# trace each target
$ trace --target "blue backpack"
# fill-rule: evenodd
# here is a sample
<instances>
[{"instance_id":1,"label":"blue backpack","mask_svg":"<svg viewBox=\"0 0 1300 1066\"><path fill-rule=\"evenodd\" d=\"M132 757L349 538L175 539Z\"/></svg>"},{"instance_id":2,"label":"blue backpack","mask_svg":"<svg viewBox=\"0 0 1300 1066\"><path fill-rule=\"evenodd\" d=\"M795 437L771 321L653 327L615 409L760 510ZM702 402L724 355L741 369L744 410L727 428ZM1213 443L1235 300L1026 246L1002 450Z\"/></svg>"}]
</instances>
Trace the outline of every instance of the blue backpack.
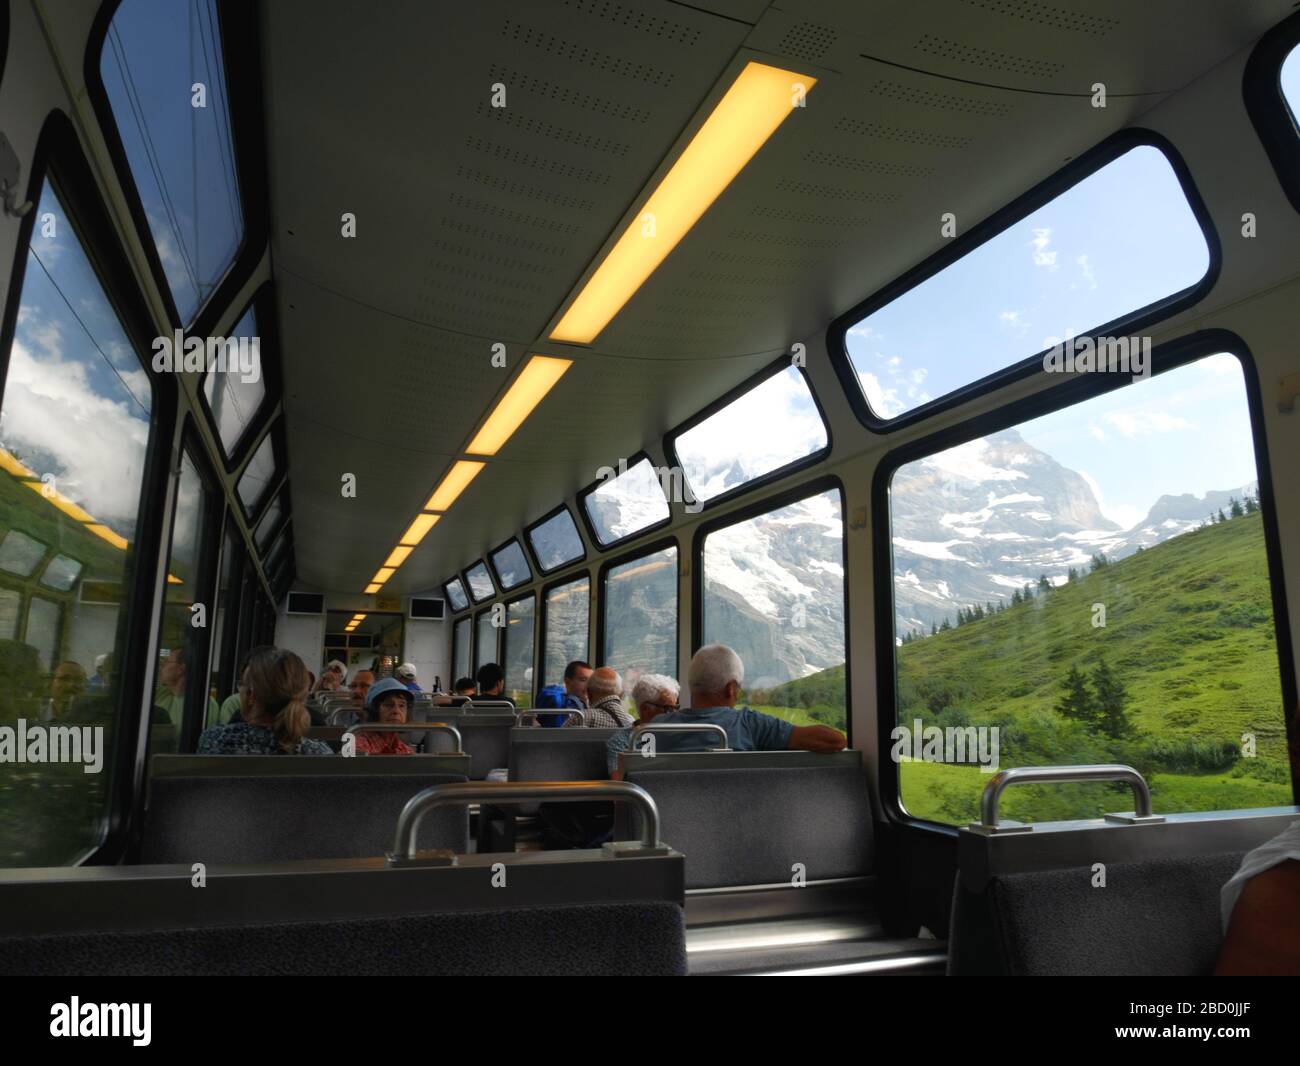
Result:
<instances>
[{"instance_id":1,"label":"blue backpack","mask_svg":"<svg viewBox=\"0 0 1300 1066\"><path fill-rule=\"evenodd\" d=\"M567 695L564 685L558 684L546 685L539 690L535 703L535 709L564 709ZM564 720L564 715L539 715L538 720L541 725L547 727L560 727Z\"/></svg>"}]
</instances>

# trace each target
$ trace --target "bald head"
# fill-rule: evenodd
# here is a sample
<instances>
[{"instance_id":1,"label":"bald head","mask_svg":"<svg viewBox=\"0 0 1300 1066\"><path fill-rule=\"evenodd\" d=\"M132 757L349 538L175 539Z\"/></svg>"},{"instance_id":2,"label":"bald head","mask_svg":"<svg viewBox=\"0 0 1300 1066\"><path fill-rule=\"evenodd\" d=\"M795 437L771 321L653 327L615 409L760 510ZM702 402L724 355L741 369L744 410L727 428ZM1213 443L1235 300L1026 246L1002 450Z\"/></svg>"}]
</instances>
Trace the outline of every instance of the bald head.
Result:
<instances>
[{"instance_id":1,"label":"bald head","mask_svg":"<svg viewBox=\"0 0 1300 1066\"><path fill-rule=\"evenodd\" d=\"M693 657L688 669L688 682L691 693L691 707L698 709L717 707L734 707L739 697L744 678L743 664L738 654L730 647L720 644L712 644L700 648Z\"/></svg>"},{"instance_id":2,"label":"bald head","mask_svg":"<svg viewBox=\"0 0 1300 1066\"><path fill-rule=\"evenodd\" d=\"M587 682L588 697L592 705L611 696L623 696L623 682L617 671L609 667L601 667L592 672Z\"/></svg>"}]
</instances>

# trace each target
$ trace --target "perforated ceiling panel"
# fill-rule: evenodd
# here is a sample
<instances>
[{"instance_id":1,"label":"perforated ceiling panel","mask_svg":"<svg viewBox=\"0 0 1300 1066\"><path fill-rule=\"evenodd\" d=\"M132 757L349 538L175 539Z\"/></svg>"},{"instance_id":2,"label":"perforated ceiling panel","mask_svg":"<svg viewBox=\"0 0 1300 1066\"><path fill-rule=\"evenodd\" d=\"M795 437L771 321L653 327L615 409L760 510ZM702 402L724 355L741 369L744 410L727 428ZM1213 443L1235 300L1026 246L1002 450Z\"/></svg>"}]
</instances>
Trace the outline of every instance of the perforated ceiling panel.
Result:
<instances>
[{"instance_id":1,"label":"perforated ceiling panel","mask_svg":"<svg viewBox=\"0 0 1300 1066\"><path fill-rule=\"evenodd\" d=\"M1289 11L1289 0L1089 0L806 0L785 10L758 0L716 0L688 5L650 0L569 0L356 6L339 0L282 0L262 5L275 260L290 391L286 399L299 573L322 587L355 590L371 575L530 350L565 352L577 364L401 570L389 591L427 589L593 479L598 467L628 455L939 247L942 211L973 224L1246 44ZM792 115L588 350L546 344L543 333L600 251L747 57L818 77L807 107ZM341 498L342 473L358 475L358 499ZM505 344L511 370L490 365L495 343ZM1096 82L1108 86L1107 108L1090 106ZM342 237L343 214L355 214L356 237Z\"/></svg>"}]
</instances>

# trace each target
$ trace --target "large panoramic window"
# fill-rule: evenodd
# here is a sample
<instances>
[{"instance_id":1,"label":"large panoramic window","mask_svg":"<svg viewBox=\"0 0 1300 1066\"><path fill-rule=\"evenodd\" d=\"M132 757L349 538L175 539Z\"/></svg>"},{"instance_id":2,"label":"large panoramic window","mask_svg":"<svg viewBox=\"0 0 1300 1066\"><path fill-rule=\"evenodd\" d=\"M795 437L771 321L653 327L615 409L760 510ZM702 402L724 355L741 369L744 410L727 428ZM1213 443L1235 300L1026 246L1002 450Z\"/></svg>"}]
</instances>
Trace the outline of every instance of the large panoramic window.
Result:
<instances>
[{"instance_id":1,"label":"large panoramic window","mask_svg":"<svg viewBox=\"0 0 1300 1066\"><path fill-rule=\"evenodd\" d=\"M125 0L115 10L100 57L100 73L131 173L171 296L182 324L190 323L229 269L244 235L244 222L236 172L222 48L214 0Z\"/></svg>"},{"instance_id":2,"label":"large panoramic window","mask_svg":"<svg viewBox=\"0 0 1300 1066\"><path fill-rule=\"evenodd\" d=\"M535 595L530 594L507 605L506 626L503 635L502 663L506 677L505 691L519 709L531 708L533 689L533 659L535 643L536 602Z\"/></svg>"},{"instance_id":3,"label":"large panoramic window","mask_svg":"<svg viewBox=\"0 0 1300 1066\"><path fill-rule=\"evenodd\" d=\"M584 551L581 539L571 514L564 508L530 529L527 535L543 572L550 572L565 564L583 558Z\"/></svg>"},{"instance_id":4,"label":"large panoramic window","mask_svg":"<svg viewBox=\"0 0 1300 1066\"><path fill-rule=\"evenodd\" d=\"M643 459L629 467L625 465L605 468L607 476L582 499L596 537L602 546L607 546L668 520L670 511L658 473L648 459Z\"/></svg>"},{"instance_id":5,"label":"large panoramic window","mask_svg":"<svg viewBox=\"0 0 1300 1066\"><path fill-rule=\"evenodd\" d=\"M468 615L458 620L454 625L453 636L453 682L472 675L472 620Z\"/></svg>"},{"instance_id":6,"label":"large panoramic window","mask_svg":"<svg viewBox=\"0 0 1300 1066\"><path fill-rule=\"evenodd\" d=\"M265 396L266 390L261 353L261 344L254 310L250 308L234 328L232 336L242 342L237 366L227 353L225 365L210 369L204 380L204 395L219 435L223 452L228 460L234 458L245 435L252 427L252 421Z\"/></svg>"},{"instance_id":7,"label":"large panoramic window","mask_svg":"<svg viewBox=\"0 0 1300 1066\"><path fill-rule=\"evenodd\" d=\"M482 665L491 662L498 662L498 649L497 644L499 629L493 623L493 610L484 610L475 618L476 632L474 664L475 674Z\"/></svg>"},{"instance_id":8,"label":"large panoramic window","mask_svg":"<svg viewBox=\"0 0 1300 1066\"><path fill-rule=\"evenodd\" d=\"M1274 806L1292 802L1268 561L1245 379L1235 356L1217 354L903 465L894 472L890 489L897 725L893 742L904 806L916 816L958 824L976 820L981 792L995 766L1126 763L1147 775L1157 813ZM1025 821L1083 818L1133 808L1128 793L1104 784L1013 788L1002 798L1005 817ZM932 726L943 732L942 745L926 748Z\"/></svg>"},{"instance_id":9,"label":"large panoramic window","mask_svg":"<svg viewBox=\"0 0 1300 1066\"><path fill-rule=\"evenodd\" d=\"M465 575L470 594L473 598L475 603L481 603L491 598L495 592L491 578L484 563L478 562L466 570Z\"/></svg>"},{"instance_id":10,"label":"large panoramic window","mask_svg":"<svg viewBox=\"0 0 1300 1066\"><path fill-rule=\"evenodd\" d=\"M491 553L491 561L503 590L509 590L530 580L532 576L522 548L517 540L511 540L501 548Z\"/></svg>"},{"instance_id":11,"label":"large panoramic window","mask_svg":"<svg viewBox=\"0 0 1300 1066\"><path fill-rule=\"evenodd\" d=\"M545 596L544 642L541 660L541 683L538 687L563 683L564 670L568 663L577 660L587 661L589 655L590 579L585 576L579 579L550 589Z\"/></svg>"},{"instance_id":12,"label":"large panoramic window","mask_svg":"<svg viewBox=\"0 0 1300 1066\"><path fill-rule=\"evenodd\" d=\"M677 608L678 602L677 547L668 547L609 568L605 574L602 588L604 625L601 664L611 666L621 673L628 691L642 673L659 673L675 677L677 672Z\"/></svg>"},{"instance_id":13,"label":"large panoramic window","mask_svg":"<svg viewBox=\"0 0 1300 1066\"><path fill-rule=\"evenodd\" d=\"M676 436L672 444L694 501L706 502L823 450L828 442L826 430L808 384L798 369L789 367L773 375L700 422Z\"/></svg>"},{"instance_id":14,"label":"large panoramic window","mask_svg":"<svg viewBox=\"0 0 1300 1066\"><path fill-rule=\"evenodd\" d=\"M469 606L469 601L460 577L455 577L444 584L444 590L454 611L461 611Z\"/></svg>"},{"instance_id":15,"label":"large panoramic window","mask_svg":"<svg viewBox=\"0 0 1300 1066\"><path fill-rule=\"evenodd\" d=\"M40 866L76 863L96 847L103 838L121 695L118 668L124 645L123 615L134 579L136 529L150 428L152 386L52 185L41 192L22 272L22 287L0 411L0 586L4 594L3 630L9 645L0 664L0 717L9 723L65 720L104 728L99 768L88 774L81 763L0 764L0 866Z\"/></svg>"},{"instance_id":16,"label":"large panoramic window","mask_svg":"<svg viewBox=\"0 0 1300 1066\"><path fill-rule=\"evenodd\" d=\"M846 349L871 411L880 419L892 419L1071 338L1089 332L1197 285L1210 268L1207 241L1166 155L1155 147L1138 145L1017 222L851 326L845 334Z\"/></svg>"},{"instance_id":17,"label":"large panoramic window","mask_svg":"<svg viewBox=\"0 0 1300 1066\"><path fill-rule=\"evenodd\" d=\"M844 525L839 490L830 490L708 533L704 540L702 562L703 643L724 643L738 651L745 668L745 702L751 707L802 725L821 723L846 730Z\"/></svg>"}]
</instances>

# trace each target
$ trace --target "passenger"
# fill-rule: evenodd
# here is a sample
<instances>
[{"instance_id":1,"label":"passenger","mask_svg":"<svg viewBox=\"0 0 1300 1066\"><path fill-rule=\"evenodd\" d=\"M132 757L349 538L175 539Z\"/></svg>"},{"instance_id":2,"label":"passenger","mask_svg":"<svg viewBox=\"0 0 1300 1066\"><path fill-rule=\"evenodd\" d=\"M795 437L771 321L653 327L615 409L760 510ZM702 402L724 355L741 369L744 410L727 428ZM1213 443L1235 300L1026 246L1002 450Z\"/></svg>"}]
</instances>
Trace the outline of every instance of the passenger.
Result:
<instances>
[{"instance_id":1,"label":"passenger","mask_svg":"<svg viewBox=\"0 0 1300 1066\"><path fill-rule=\"evenodd\" d=\"M637 712L637 725L647 724L662 714L679 710L679 686L676 680L665 675L653 674L641 674L633 688L632 700ZM616 773L618 766L618 757L620 753L629 749L634 727L628 727L611 736L606 747L608 769L612 777Z\"/></svg>"},{"instance_id":2,"label":"passenger","mask_svg":"<svg viewBox=\"0 0 1300 1066\"><path fill-rule=\"evenodd\" d=\"M337 714L337 719L330 724L348 726L362 723L367 720L366 702L368 691L375 682L374 673L368 670L360 670L355 673L349 686L353 702Z\"/></svg>"},{"instance_id":3,"label":"passenger","mask_svg":"<svg viewBox=\"0 0 1300 1066\"><path fill-rule=\"evenodd\" d=\"M477 672L478 694L475 699L481 701L504 701L514 707L514 702L504 692L505 675L501 665L490 662L482 665Z\"/></svg>"},{"instance_id":4,"label":"passenger","mask_svg":"<svg viewBox=\"0 0 1300 1066\"><path fill-rule=\"evenodd\" d=\"M475 680L470 677L463 677L455 681L453 688L453 696L466 696L472 698L476 695L477 687Z\"/></svg>"},{"instance_id":5,"label":"passenger","mask_svg":"<svg viewBox=\"0 0 1300 1066\"><path fill-rule=\"evenodd\" d=\"M624 707L622 679L616 671L609 667L602 667L593 671L587 680L586 687L591 706L586 713L585 726L595 728L630 728L633 723L632 717Z\"/></svg>"},{"instance_id":6,"label":"passenger","mask_svg":"<svg viewBox=\"0 0 1300 1066\"><path fill-rule=\"evenodd\" d=\"M313 695L318 696L324 693L335 693L341 690L342 680L339 674L331 670L326 670L313 687Z\"/></svg>"},{"instance_id":7,"label":"passenger","mask_svg":"<svg viewBox=\"0 0 1300 1066\"><path fill-rule=\"evenodd\" d=\"M566 696L565 708L585 710L589 707L588 681L594 671L589 663L576 659L566 666L563 677Z\"/></svg>"},{"instance_id":8,"label":"passenger","mask_svg":"<svg viewBox=\"0 0 1300 1066\"><path fill-rule=\"evenodd\" d=\"M185 647L179 646L171 650L159 668L159 683L154 695L154 705L162 711L173 726L179 730L183 719L187 676L188 651ZM208 697L205 721L214 721L221 711L215 700Z\"/></svg>"},{"instance_id":9,"label":"passenger","mask_svg":"<svg viewBox=\"0 0 1300 1066\"><path fill-rule=\"evenodd\" d=\"M796 726L781 719L745 708L736 709L743 683L743 664L736 652L726 645L714 644L699 649L691 660L688 672L688 682L691 694L691 708L663 713L658 719L662 723L683 723L716 724L726 731L729 749L738 751L761 750L796 750L831 752L844 750L847 738L839 731L824 725ZM681 734L656 734L656 752L700 751L716 746L714 739L704 732Z\"/></svg>"},{"instance_id":10,"label":"passenger","mask_svg":"<svg viewBox=\"0 0 1300 1066\"><path fill-rule=\"evenodd\" d=\"M210 721L209 725L225 724L241 721L241 691L248 666L253 656L261 652L273 650L272 646L267 645L253 647L247 651L239 665L239 673L235 691L223 701L214 720Z\"/></svg>"},{"instance_id":11,"label":"passenger","mask_svg":"<svg viewBox=\"0 0 1300 1066\"><path fill-rule=\"evenodd\" d=\"M95 672L88 680L87 687L93 691L105 688L107 684L107 673L104 668L110 657L110 653L104 653L94 658Z\"/></svg>"},{"instance_id":12,"label":"passenger","mask_svg":"<svg viewBox=\"0 0 1300 1066\"><path fill-rule=\"evenodd\" d=\"M86 690L87 682L86 674L83 667L75 661L65 661L56 665L50 680L50 698L42 702L39 715L40 721L52 721L69 717L74 705Z\"/></svg>"},{"instance_id":13,"label":"passenger","mask_svg":"<svg viewBox=\"0 0 1300 1066\"><path fill-rule=\"evenodd\" d=\"M410 663L403 663L395 669L394 674L395 679L402 684L412 693L419 693L423 691L416 681L417 674L416 667Z\"/></svg>"},{"instance_id":14,"label":"passenger","mask_svg":"<svg viewBox=\"0 0 1300 1066\"><path fill-rule=\"evenodd\" d=\"M200 736L197 750L198 754L285 754L330 755L332 750L324 742L304 737L311 723L305 703L308 692L308 672L302 660L294 652L278 648L262 648L252 653L241 680L241 721L207 729Z\"/></svg>"},{"instance_id":15,"label":"passenger","mask_svg":"<svg viewBox=\"0 0 1300 1066\"><path fill-rule=\"evenodd\" d=\"M1222 889L1221 906L1225 937L1214 972L1218 975L1300 976L1300 919L1297 915L1297 902L1300 898L1300 821L1295 821L1282 833L1246 854L1240 868Z\"/></svg>"},{"instance_id":16,"label":"passenger","mask_svg":"<svg viewBox=\"0 0 1300 1066\"><path fill-rule=\"evenodd\" d=\"M386 724L405 724L408 720L415 697L398 679L386 678L378 681L370 688L367 697L368 721ZM400 733L393 732L362 732L355 735L355 749L358 753L407 755L414 754L414 749L402 741Z\"/></svg>"}]
</instances>

